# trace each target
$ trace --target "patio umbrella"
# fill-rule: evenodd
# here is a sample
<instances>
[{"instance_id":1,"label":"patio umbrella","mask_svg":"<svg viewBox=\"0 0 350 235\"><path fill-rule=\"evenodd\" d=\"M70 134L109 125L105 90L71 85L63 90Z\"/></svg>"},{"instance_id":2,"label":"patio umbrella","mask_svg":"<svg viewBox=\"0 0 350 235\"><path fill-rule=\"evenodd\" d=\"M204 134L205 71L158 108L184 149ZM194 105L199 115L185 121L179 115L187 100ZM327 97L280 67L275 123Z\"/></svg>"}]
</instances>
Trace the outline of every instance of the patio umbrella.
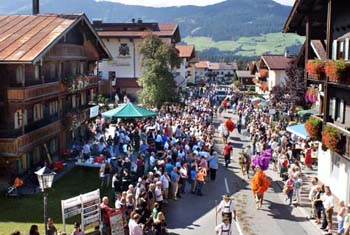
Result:
<instances>
[{"instance_id":1,"label":"patio umbrella","mask_svg":"<svg viewBox=\"0 0 350 235\"><path fill-rule=\"evenodd\" d=\"M102 116L108 118L141 118L152 117L157 116L157 113L141 107L129 102L130 103L124 104L112 110L102 113Z\"/></svg>"}]
</instances>

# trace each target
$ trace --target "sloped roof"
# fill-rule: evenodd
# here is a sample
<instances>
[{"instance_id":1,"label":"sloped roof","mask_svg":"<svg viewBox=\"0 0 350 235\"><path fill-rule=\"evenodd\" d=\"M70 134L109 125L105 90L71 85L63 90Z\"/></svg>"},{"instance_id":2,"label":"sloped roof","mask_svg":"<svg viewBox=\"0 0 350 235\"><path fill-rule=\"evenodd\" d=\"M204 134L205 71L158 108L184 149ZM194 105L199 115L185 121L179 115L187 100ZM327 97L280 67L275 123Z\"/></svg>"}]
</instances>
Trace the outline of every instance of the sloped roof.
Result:
<instances>
[{"instance_id":1,"label":"sloped roof","mask_svg":"<svg viewBox=\"0 0 350 235\"><path fill-rule=\"evenodd\" d=\"M261 58L268 68L270 70L285 70L288 66L288 64L294 59L291 57L286 57L283 55L265 55L261 57Z\"/></svg>"},{"instance_id":2,"label":"sloped roof","mask_svg":"<svg viewBox=\"0 0 350 235\"><path fill-rule=\"evenodd\" d=\"M179 56L179 57L184 58L190 58L195 57L194 52L194 45L176 45L176 49L178 50Z\"/></svg>"},{"instance_id":3,"label":"sloped roof","mask_svg":"<svg viewBox=\"0 0 350 235\"><path fill-rule=\"evenodd\" d=\"M180 37L178 27L178 25L173 23L94 23L93 27L94 26L99 36L104 37L128 38L141 38L146 36L151 33L160 37L173 37L177 36Z\"/></svg>"},{"instance_id":4,"label":"sloped roof","mask_svg":"<svg viewBox=\"0 0 350 235\"><path fill-rule=\"evenodd\" d=\"M195 68L209 68L209 61L200 61L194 64Z\"/></svg>"},{"instance_id":5,"label":"sloped roof","mask_svg":"<svg viewBox=\"0 0 350 235\"><path fill-rule=\"evenodd\" d=\"M84 14L67 15L49 14L39 14L37 15L0 15L0 63L33 63L38 59L60 39L83 18L89 26L91 26L89 22ZM105 58L108 58L109 54L108 50L104 46L96 34L98 40L108 56ZM94 32L92 27L89 28Z\"/></svg>"},{"instance_id":6,"label":"sloped roof","mask_svg":"<svg viewBox=\"0 0 350 235\"><path fill-rule=\"evenodd\" d=\"M248 70L237 70L236 73L237 77L242 78L256 77L255 76L255 74L250 74L252 73Z\"/></svg>"}]
</instances>

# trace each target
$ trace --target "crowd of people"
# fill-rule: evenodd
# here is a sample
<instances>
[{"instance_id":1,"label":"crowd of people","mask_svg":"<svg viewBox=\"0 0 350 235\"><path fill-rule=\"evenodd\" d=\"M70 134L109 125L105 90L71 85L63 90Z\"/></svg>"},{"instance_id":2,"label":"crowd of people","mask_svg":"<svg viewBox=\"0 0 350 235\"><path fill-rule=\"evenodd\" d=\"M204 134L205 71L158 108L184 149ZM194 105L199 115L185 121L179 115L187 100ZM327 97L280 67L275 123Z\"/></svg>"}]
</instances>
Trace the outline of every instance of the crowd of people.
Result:
<instances>
[{"instance_id":1,"label":"crowd of people","mask_svg":"<svg viewBox=\"0 0 350 235\"><path fill-rule=\"evenodd\" d=\"M238 122L246 129L251 141L251 147L249 144L243 151L241 161L252 165L253 170L259 169L255 176L260 180L252 179L252 190L256 196L257 189L262 190L261 195L267 189L268 181L262 171L271 167L274 171L278 172L282 180L285 182L283 190L286 196L286 201L289 206L301 206L301 193L303 186L303 171L306 169L312 169L317 162L317 143L299 137L286 131L286 127L293 119L293 113L288 110L283 117L280 112L271 115L267 107L262 108L256 103L252 102L248 99L242 99L232 106L233 110L237 113L239 118ZM312 181L313 185L310 190L309 197L312 207L310 214L310 219L315 219L316 224L322 224L320 228L330 234L332 234L333 222L333 214L335 206L335 201L330 186L321 185L318 181L317 177L313 177ZM346 206L344 201L340 201L338 206L337 219L337 231L339 235L344 234L348 235L350 227L350 205ZM257 208L261 207L261 198L257 198Z\"/></svg>"},{"instance_id":2,"label":"crowd of people","mask_svg":"<svg viewBox=\"0 0 350 235\"><path fill-rule=\"evenodd\" d=\"M98 137L101 144L106 143L100 150L105 151L112 160L102 166L100 170L101 186L109 186L110 181L113 193L110 197L104 197L101 207L103 225L105 234L110 234L109 214L114 211L121 211L125 228L125 234L166 234L166 218L164 209L170 200L179 200L186 193L202 196L206 181L216 181L216 172L219 166L217 153L213 150L215 144L214 137L215 129L213 123L215 112L214 106L216 102L214 95L215 91L211 89L192 89L186 94L183 104L162 106L159 110L156 118L144 120L118 121L112 124L105 120L101 120L100 125L105 134ZM114 138L110 134L105 142L104 138L113 126Z\"/></svg>"}]
</instances>

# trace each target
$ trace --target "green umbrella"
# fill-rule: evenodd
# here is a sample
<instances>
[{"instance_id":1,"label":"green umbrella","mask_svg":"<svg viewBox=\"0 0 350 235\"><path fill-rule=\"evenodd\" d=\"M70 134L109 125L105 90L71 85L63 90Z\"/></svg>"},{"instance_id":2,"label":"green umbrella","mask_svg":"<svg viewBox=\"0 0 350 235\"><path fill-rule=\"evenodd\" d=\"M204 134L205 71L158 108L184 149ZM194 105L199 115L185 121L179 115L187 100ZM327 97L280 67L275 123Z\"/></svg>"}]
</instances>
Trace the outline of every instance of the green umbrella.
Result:
<instances>
[{"instance_id":1,"label":"green umbrella","mask_svg":"<svg viewBox=\"0 0 350 235\"><path fill-rule=\"evenodd\" d=\"M128 104L124 104L112 110L102 113L102 116L108 118L141 118L152 117L157 116L157 113L146 109L142 107L136 105L132 103L126 103Z\"/></svg>"}]
</instances>

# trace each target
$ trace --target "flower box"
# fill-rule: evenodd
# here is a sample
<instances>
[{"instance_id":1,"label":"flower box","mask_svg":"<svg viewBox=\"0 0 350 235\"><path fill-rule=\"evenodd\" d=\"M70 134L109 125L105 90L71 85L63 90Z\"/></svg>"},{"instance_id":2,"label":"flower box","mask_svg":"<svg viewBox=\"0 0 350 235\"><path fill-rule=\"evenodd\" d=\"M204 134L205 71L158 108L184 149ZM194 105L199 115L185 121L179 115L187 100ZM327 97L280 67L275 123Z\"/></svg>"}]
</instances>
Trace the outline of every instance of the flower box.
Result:
<instances>
[{"instance_id":1,"label":"flower box","mask_svg":"<svg viewBox=\"0 0 350 235\"><path fill-rule=\"evenodd\" d=\"M317 60L308 60L307 64L306 65L306 70L310 78L319 79L321 78L321 74L324 73L324 62L316 59Z\"/></svg>"},{"instance_id":2,"label":"flower box","mask_svg":"<svg viewBox=\"0 0 350 235\"><path fill-rule=\"evenodd\" d=\"M260 69L259 71L260 77L264 78L268 77L268 70L266 69Z\"/></svg>"},{"instance_id":3,"label":"flower box","mask_svg":"<svg viewBox=\"0 0 350 235\"><path fill-rule=\"evenodd\" d=\"M321 140L322 122L323 121L319 119L314 117L310 117L304 124L306 132L307 132L312 140Z\"/></svg>"},{"instance_id":4,"label":"flower box","mask_svg":"<svg viewBox=\"0 0 350 235\"><path fill-rule=\"evenodd\" d=\"M333 61L335 60L329 60L331 61L327 61L325 65L325 72L330 81L335 82L344 82L345 78L346 71L346 67L347 67L344 61L345 60L339 60Z\"/></svg>"},{"instance_id":5,"label":"flower box","mask_svg":"<svg viewBox=\"0 0 350 235\"><path fill-rule=\"evenodd\" d=\"M326 126L322 132L322 143L329 149L334 152L340 153L342 150L343 149L342 146L340 146L342 138L341 135L335 127L330 126Z\"/></svg>"}]
</instances>

